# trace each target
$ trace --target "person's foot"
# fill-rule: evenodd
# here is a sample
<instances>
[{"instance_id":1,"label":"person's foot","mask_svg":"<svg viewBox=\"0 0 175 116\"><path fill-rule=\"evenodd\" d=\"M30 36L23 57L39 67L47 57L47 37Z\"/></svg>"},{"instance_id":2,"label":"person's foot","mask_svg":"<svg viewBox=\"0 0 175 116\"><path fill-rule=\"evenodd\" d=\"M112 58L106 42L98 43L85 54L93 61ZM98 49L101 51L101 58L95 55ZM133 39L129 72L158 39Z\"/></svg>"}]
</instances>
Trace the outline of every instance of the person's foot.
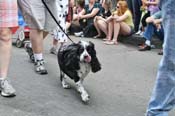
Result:
<instances>
[{"instance_id":1,"label":"person's foot","mask_svg":"<svg viewBox=\"0 0 175 116\"><path fill-rule=\"evenodd\" d=\"M56 56L57 52L57 51L55 47L52 47L50 50L51 55L52 54L55 54Z\"/></svg>"},{"instance_id":2,"label":"person's foot","mask_svg":"<svg viewBox=\"0 0 175 116\"><path fill-rule=\"evenodd\" d=\"M134 34L139 35L140 35L142 31L140 30L139 30Z\"/></svg>"},{"instance_id":3,"label":"person's foot","mask_svg":"<svg viewBox=\"0 0 175 116\"><path fill-rule=\"evenodd\" d=\"M0 80L0 87L1 95L4 97L14 97L15 95L15 90L7 79L3 79L5 80Z\"/></svg>"},{"instance_id":4,"label":"person's foot","mask_svg":"<svg viewBox=\"0 0 175 116\"><path fill-rule=\"evenodd\" d=\"M44 65L44 60L43 59L41 60L37 60L35 63L35 71L39 74L43 75L48 74L48 73Z\"/></svg>"},{"instance_id":5,"label":"person's foot","mask_svg":"<svg viewBox=\"0 0 175 116\"><path fill-rule=\"evenodd\" d=\"M139 46L139 49L137 50L142 51L146 51L151 50L151 46L149 46L145 44L146 45Z\"/></svg>"},{"instance_id":6,"label":"person's foot","mask_svg":"<svg viewBox=\"0 0 175 116\"><path fill-rule=\"evenodd\" d=\"M79 37L83 37L84 35L83 36L83 31L78 32L74 33L75 36Z\"/></svg>"},{"instance_id":7,"label":"person's foot","mask_svg":"<svg viewBox=\"0 0 175 116\"><path fill-rule=\"evenodd\" d=\"M116 41L105 41L104 43L107 45L117 45L119 43Z\"/></svg>"},{"instance_id":8,"label":"person's foot","mask_svg":"<svg viewBox=\"0 0 175 116\"><path fill-rule=\"evenodd\" d=\"M161 49L158 53L158 55L163 55L163 50Z\"/></svg>"},{"instance_id":9,"label":"person's foot","mask_svg":"<svg viewBox=\"0 0 175 116\"><path fill-rule=\"evenodd\" d=\"M31 49L30 44L26 44L25 47L25 49L29 56L30 61L34 63L34 56L32 48Z\"/></svg>"},{"instance_id":10,"label":"person's foot","mask_svg":"<svg viewBox=\"0 0 175 116\"><path fill-rule=\"evenodd\" d=\"M93 37L94 39L98 38L102 38L104 37L100 34L97 35Z\"/></svg>"}]
</instances>

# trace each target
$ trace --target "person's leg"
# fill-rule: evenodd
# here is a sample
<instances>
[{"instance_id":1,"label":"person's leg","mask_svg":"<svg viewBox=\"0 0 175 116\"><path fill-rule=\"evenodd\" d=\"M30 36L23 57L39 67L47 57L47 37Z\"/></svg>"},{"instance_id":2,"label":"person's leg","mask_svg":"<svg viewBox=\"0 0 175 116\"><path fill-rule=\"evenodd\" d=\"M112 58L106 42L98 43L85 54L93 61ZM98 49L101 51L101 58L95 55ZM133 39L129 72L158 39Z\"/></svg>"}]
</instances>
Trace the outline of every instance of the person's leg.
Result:
<instances>
[{"instance_id":1,"label":"person's leg","mask_svg":"<svg viewBox=\"0 0 175 116\"><path fill-rule=\"evenodd\" d=\"M156 83L155 84L151 98L149 102L147 110L147 115L145 116L168 116L168 112L174 107L175 103L175 59L175 19L174 21L175 13L175 8L174 10L175 5L175 1L173 0L163 0L161 1L162 7L161 6L163 17L164 37L163 53L164 53L160 63L157 75Z\"/></svg>"},{"instance_id":2,"label":"person's leg","mask_svg":"<svg viewBox=\"0 0 175 116\"><path fill-rule=\"evenodd\" d=\"M6 97L7 96L14 96L15 94L15 89L10 85L6 79L7 79L7 76L9 65L10 60L12 43L11 36L11 32L9 28L0 28L0 85L1 95Z\"/></svg>"},{"instance_id":3,"label":"person's leg","mask_svg":"<svg viewBox=\"0 0 175 116\"><path fill-rule=\"evenodd\" d=\"M113 40L111 42L107 42L105 43L109 45L112 44L116 44L119 42L117 41L118 39L119 34L123 35L127 35L131 34L131 27L125 23L123 22L119 23L115 21L114 22L114 33Z\"/></svg>"},{"instance_id":4,"label":"person's leg","mask_svg":"<svg viewBox=\"0 0 175 116\"><path fill-rule=\"evenodd\" d=\"M105 34L107 37L108 31L108 26L106 22L102 20L100 20L97 22L99 29L100 27L100 31L101 29Z\"/></svg>"},{"instance_id":5,"label":"person's leg","mask_svg":"<svg viewBox=\"0 0 175 116\"><path fill-rule=\"evenodd\" d=\"M152 23L149 23L146 28L144 33L143 36L146 40L145 43L146 45L151 46L151 40L155 32L156 28Z\"/></svg>"},{"instance_id":6,"label":"person's leg","mask_svg":"<svg viewBox=\"0 0 175 116\"><path fill-rule=\"evenodd\" d=\"M0 55L1 53L0 58L0 74L1 78L5 78L7 77L9 62L10 62L11 46L11 34L10 29L6 28L1 28L0 31Z\"/></svg>"},{"instance_id":7,"label":"person's leg","mask_svg":"<svg viewBox=\"0 0 175 116\"><path fill-rule=\"evenodd\" d=\"M30 32L30 38L32 45L32 49L34 54L35 66L35 71L39 73L40 74L47 74L47 71L44 66L43 53L43 38L46 37L47 33L44 33L43 31L35 29L31 29Z\"/></svg>"},{"instance_id":8,"label":"person's leg","mask_svg":"<svg viewBox=\"0 0 175 116\"><path fill-rule=\"evenodd\" d=\"M140 51L144 51L151 50L151 40L153 36L155 33L156 28L152 23L148 23L144 33L143 32L143 37L145 40L145 44L141 46L140 45L138 50Z\"/></svg>"},{"instance_id":9,"label":"person's leg","mask_svg":"<svg viewBox=\"0 0 175 116\"><path fill-rule=\"evenodd\" d=\"M114 24L112 19L108 24L108 33L106 38L108 42L109 41L112 40L113 33L114 29Z\"/></svg>"},{"instance_id":10,"label":"person's leg","mask_svg":"<svg viewBox=\"0 0 175 116\"><path fill-rule=\"evenodd\" d=\"M100 31L98 23L100 21L96 19L95 21L94 19L94 23L95 29L96 29L98 34L95 36L95 38L100 36L101 35L101 31Z\"/></svg>"},{"instance_id":11,"label":"person's leg","mask_svg":"<svg viewBox=\"0 0 175 116\"><path fill-rule=\"evenodd\" d=\"M133 10L133 17L134 15L133 19L134 17L134 22L135 32L137 32L139 28L140 21L141 15L140 6L141 8L141 0L132 0Z\"/></svg>"}]
</instances>

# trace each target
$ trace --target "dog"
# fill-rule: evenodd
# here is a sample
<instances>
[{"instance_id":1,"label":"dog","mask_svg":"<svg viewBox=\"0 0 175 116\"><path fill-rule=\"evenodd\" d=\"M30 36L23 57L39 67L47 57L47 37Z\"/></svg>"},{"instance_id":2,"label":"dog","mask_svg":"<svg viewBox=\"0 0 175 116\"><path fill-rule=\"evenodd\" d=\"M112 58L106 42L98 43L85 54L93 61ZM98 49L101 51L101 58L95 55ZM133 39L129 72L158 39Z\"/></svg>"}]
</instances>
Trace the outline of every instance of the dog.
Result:
<instances>
[{"instance_id":1,"label":"dog","mask_svg":"<svg viewBox=\"0 0 175 116\"><path fill-rule=\"evenodd\" d=\"M65 75L66 75L71 78L75 82L77 91L81 94L81 98L83 102L87 103L88 102L90 97L89 96L82 83L83 83L84 78L87 76L90 71L91 71L94 73L95 73L101 70L101 65L96 55L95 45L92 42L80 41L78 43L74 43L67 45L63 45L59 48L57 56L60 69L60 80L63 88L71 88L65 80Z\"/></svg>"}]
</instances>

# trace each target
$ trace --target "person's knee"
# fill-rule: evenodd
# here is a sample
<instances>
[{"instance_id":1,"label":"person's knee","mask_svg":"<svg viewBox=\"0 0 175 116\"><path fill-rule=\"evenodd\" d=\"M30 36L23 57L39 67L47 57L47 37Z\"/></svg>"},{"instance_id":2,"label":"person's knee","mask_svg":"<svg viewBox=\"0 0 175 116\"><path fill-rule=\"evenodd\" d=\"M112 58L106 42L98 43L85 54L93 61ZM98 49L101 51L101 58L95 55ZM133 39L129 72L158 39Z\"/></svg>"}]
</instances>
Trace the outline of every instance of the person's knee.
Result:
<instances>
[{"instance_id":1,"label":"person's knee","mask_svg":"<svg viewBox=\"0 0 175 116\"><path fill-rule=\"evenodd\" d=\"M10 29L0 29L0 41L5 42L10 42L11 40L11 34Z\"/></svg>"}]
</instances>

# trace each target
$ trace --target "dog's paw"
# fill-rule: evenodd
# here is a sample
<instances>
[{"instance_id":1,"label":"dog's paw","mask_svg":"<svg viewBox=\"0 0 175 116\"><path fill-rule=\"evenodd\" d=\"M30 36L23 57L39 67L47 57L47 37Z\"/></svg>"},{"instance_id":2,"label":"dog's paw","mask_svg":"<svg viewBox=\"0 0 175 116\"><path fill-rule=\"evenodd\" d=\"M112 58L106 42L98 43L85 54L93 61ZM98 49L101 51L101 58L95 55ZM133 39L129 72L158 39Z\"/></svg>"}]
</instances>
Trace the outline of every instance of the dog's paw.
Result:
<instances>
[{"instance_id":1,"label":"dog's paw","mask_svg":"<svg viewBox=\"0 0 175 116\"><path fill-rule=\"evenodd\" d=\"M82 100L84 103L88 103L90 99L90 96L86 93L82 94L81 95Z\"/></svg>"},{"instance_id":2,"label":"dog's paw","mask_svg":"<svg viewBox=\"0 0 175 116\"><path fill-rule=\"evenodd\" d=\"M62 81L62 87L65 89L70 89L71 88L69 84L68 84L64 81Z\"/></svg>"}]
</instances>

